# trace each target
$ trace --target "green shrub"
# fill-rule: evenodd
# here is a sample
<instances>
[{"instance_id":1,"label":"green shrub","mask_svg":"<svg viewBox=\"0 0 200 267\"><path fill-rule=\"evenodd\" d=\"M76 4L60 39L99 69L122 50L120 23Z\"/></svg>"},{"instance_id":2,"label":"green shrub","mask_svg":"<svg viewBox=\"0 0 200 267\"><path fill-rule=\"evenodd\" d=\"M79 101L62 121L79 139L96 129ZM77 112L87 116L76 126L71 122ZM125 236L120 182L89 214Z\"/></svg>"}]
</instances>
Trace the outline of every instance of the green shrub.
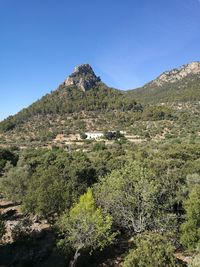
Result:
<instances>
[{"instance_id":1,"label":"green shrub","mask_svg":"<svg viewBox=\"0 0 200 267\"><path fill-rule=\"evenodd\" d=\"M188 198L185 203L186 217L186 221L182 224L181 229L181 241L184 246L191 250L195 249L198 244L200 241L200 185L196 185L190 193Z\"/></svg>"},{"instance_id":2,"label":"green shrub","mask_svg":"<svg viewBox=\"0 0 200 267\"><path fill-rule=\"evenodd\" d=\"M126 257L124 262L123 267L175 267L179 266L173 254L174 253L174 249L170 242L163 236L157 233L153 233L146 235L142 235L136 239L135 245L134 249L130 250L129 254Z\"/></svg>"}]
</instances>

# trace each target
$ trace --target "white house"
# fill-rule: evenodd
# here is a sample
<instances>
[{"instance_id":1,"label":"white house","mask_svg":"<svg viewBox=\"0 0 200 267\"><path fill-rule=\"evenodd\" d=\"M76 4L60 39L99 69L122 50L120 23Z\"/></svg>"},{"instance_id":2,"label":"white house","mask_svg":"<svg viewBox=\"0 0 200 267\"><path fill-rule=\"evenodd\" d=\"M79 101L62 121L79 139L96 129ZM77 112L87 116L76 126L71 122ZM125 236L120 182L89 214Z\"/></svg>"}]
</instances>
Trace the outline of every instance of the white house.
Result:
<instances>
[{"instance_id":1,"label":"white house","mask_svg":"<svg viewBox=\"0 0 200 267\"><path fill-rule=\"evenodd\" d=\"M94 139L92 140L98 140L102 138L104 134L101 132L87 132L85 133L87 136L86 140L87 139L88 140Z\"/></svg>"}]
</instances>

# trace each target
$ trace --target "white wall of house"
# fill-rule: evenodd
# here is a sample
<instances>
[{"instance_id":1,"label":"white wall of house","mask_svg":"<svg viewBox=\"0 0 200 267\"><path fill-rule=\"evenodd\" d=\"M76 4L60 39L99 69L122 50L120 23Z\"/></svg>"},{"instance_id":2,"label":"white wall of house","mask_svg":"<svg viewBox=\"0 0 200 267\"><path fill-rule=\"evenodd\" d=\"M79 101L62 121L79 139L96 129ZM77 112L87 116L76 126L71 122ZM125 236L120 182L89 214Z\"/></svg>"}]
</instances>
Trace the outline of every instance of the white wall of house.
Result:
<instances>
[{"instance_id":1,"label":"white wall of house","mask_svg":"<svg viewBox=\"0 0 200 267\"><path fill-rule=\"evenodd\" d=\"M89 139L97 140L101 138L101 136L102 138L104 134L100 132L86 132L85 135L86 133L87 137L86 139L91 140Z\"/></svg>"}]
</instances>

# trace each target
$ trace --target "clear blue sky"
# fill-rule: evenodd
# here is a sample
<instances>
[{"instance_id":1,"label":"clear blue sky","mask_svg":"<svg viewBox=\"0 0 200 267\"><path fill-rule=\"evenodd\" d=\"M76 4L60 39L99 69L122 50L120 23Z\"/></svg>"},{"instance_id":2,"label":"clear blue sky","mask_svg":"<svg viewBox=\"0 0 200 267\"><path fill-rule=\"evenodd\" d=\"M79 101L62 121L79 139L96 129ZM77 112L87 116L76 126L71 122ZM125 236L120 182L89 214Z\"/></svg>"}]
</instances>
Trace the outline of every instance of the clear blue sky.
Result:
<instances>
[{"instance_id":1,"label":"clear blue sky","mask_svg":"<svg viewBox=\"0 0 200 267\"><path fill-rule=\"evenodd\" d=\"M11 114L15 113L21 109L57 87L72 71L75 65L83 63L90 63L97 74L110 86L123 89L135 88L151 80L164 71L192 61L200 60L200 0L0 0L0 120Z\"/></svg>"}]
</instances>

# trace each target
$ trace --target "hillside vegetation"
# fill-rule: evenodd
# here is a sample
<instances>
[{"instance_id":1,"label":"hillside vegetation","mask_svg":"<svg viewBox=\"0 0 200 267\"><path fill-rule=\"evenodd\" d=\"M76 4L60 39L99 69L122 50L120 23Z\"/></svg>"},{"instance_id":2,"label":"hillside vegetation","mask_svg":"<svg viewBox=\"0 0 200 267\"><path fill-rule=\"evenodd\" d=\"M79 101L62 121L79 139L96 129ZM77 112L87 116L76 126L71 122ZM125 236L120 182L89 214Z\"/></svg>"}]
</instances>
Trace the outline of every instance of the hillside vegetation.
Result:
<instances>
[{"instance_id":1,"label":"hillside vegetation","mask_svg":"<svg viewBox=\"0 0 200 267\"><path fill-rule=\"evenodd\" d=\"M130 94L138 101L144 104L151 104L171 102L182 102L199 101L200 99L200 75L189 74L189 75L181 80L179 80L173 83L166 83L162 85L159 86L154 83L152 83L148 84L141 88L136 89L128 92L126 93Z\"/></svg>"}]
</instances>

